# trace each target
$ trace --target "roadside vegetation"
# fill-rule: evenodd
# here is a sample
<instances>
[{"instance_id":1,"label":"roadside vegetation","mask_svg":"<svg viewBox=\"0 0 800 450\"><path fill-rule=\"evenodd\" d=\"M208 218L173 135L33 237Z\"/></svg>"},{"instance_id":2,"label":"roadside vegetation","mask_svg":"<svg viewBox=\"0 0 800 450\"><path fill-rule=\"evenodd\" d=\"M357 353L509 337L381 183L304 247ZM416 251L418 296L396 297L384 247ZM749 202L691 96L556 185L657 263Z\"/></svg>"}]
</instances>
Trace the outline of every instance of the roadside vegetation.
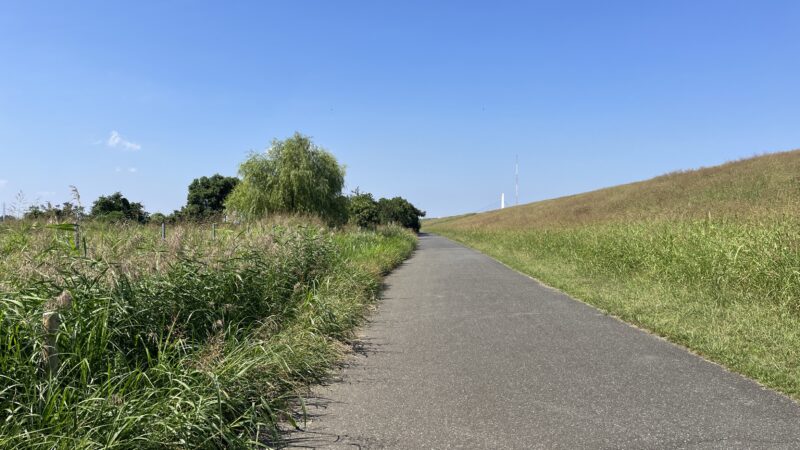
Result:
<instances>
[{"instance_id":1,"label":"roadside vegetation","mask_svg":"<svg viewBox=\"0 0 800 450\"><path fill-rule=\"evenodd\" d=\"M681 344L706 357L800 400L800 209L800 151L793 151L744 160L706 169L670 174L643 182L481 214L424 222L424 230L447 236L486 253L515 268L622 319Z\"/></svg>"},{"instance_id":2,"label":"roadside vegetation","mask_svg":"<svg viewBox=\"0 0 800 450\"><path fill-rule=\"evenodd\" d=\"M332 186L326 194L340 202L336 215L307 201L310 187L302 183L291 186L293 208L277 202L256 208L240 197L226 207L227 198L245 185L246 194L261 199L258 189L274 188L252 185L275 175L247 167L253 160L291 172L314 150L344 174L330 153L309 144L288 162L274 155L253 157L243 164L242 178L202 177L191 184L187 206L168 217L147 214L142 203L132 202L119 193L99 198L85 214L76 189L71 203L29 207L23 219L8 217L0 226L0 442L0 448L250 448L268 445L275 437L280 423L293 423L302 404L301 392L326 376L378 294L381 277L407 257L417 244L413 231L393 223L363 228L349 222L349 199ZM298 134L282 142L287 145L311 143ZM163 236L161 222L170 223ZM265 198L284 198L267 192Z\"/></svg>"},{"instance_id":3,"label":"roadside vegetation","mask_svg":"<svg viewBox=\"0 0 800 450\"><path fill-rule=\"evenodd\" d=\"M323 220L328 226L339 227L347 224L371 229L381 225L397 225L419 232L421 218L426 214L404 198L400 197L374 199L373 195L357 188L349 195L343 193L345 169L330 152L317 145L307 136L296 133L285 140L274 139L266 152L252 152L239 168L239 177L216 175L197 177L188 185L187 205L169 214L146 211L143 203L130 200L119 191L101 196L92 203L88 210L83 206L78 188L71 186L72 200L61 204L43 203L28 204L22 192L17 195L17 202L9 206L12 214L0 218L5 223L21 220L50 223L77 223L86 220L114 223L167 224L186 223L245 222L275 215L311 215Z\"/></svg>"}]
</instances>

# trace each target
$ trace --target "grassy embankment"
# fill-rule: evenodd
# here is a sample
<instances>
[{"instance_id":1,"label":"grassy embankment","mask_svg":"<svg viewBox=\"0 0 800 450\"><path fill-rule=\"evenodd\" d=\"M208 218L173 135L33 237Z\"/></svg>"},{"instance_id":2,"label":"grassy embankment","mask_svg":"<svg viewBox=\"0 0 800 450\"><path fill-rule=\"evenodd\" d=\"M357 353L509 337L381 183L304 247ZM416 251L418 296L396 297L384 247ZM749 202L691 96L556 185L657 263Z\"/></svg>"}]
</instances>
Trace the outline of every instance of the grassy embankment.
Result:
<instances>
[{"instance_id":1,"label":"grassy embankment","mask_svg":"<svg viewBox=\"0 0 800 450\"><path fill-rule=\"evenodd\" d=\"M482 214L424 222L423 230L441 234L482 251L515 268L626 321L649 330L685 346L702 355L800 400L800 150L758 157L694 171L672 173L651 180Z\"/></svg>"},{"instance_id":2,"label":"grassy embankment","mask_svg":"<svg viewBox=\"0 0 800 450\"><path fill-rule=\"evenodd\" d=\"M284 219L238 228L220 228L212 241L210 227L184 226L170 229L166 241L161 242L158 227L90 225L84 230L87 246L74 251L72 232L22 224L0 227L0 448L250 448L264 442L275 431L277 421L288 420L299 389L323 378L342 351L340 341L347 340L378 292L380 276L404 260L416 246L413 234L395 227L376 231L331 231L322 226L294 219ZM66 290L72 299L54 300ZM59 312L55 323L48 313Z\"/></svg>"}]
</instances>

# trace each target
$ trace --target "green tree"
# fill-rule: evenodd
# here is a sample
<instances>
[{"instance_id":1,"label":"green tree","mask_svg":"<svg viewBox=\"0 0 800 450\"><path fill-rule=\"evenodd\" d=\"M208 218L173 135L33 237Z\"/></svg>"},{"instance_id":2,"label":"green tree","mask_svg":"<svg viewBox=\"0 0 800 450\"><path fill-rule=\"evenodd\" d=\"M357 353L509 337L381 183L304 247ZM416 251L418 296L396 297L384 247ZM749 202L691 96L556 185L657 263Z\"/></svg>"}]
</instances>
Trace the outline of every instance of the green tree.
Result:
<instances>
[{"instance_id":1,"label":"green tree","mask_svg":"<svg viewBox=\"0 0 800 450\"><path fill-rule=\"evenodd\" d=\"M315 214L331 221L340 221L346 214L346 201L342 193L345 172L331 153L313 143L308 137L297 133L285 140L274 140L271 147L267 153L253 154L240 166L239 173L242 181L235 187L225 202L227 208L247 218L257 218L273 213L302 213Z\"/></svg>"},{"instance_id":2,"label":"green tree","mask_svg":"<svg viewBox=\"0 0 800 450\"><path fill-rule=\"evenodd\" d=\"M67 221L78 221L83 214L83 207L77 206L70 202L65 202L60 206L47 202L40 205L31 205L25 212L23 217L30 220L43 219L47 219L60 222Z\"/></svg>"},{"instance_id":3,"label":"green tree","mask_svg":"<svg viewBox=\"0 0 800 450\"><path fill-rule=\"evenodd\" d=\"M146 223L148 220L148 214L141 203L135 202L131 202L119 192L107 196L100 196L93 204L90 213L92 217L96 219L116 222L125 220L136 221L140 223Z\"/></svg>"},{"instance_id":4,"label":"green tree","mask_svg":"<svg viewBox=\"0 0 800 450\"><path fill-rule=\"evenodd\" d=\"M348 214L350 222L362 228L373 228L379 223L378 206L371 193L361 193L357 188L349 198L348 203Z\"/></svg>"},{"instance_id":5,"label":"green tree","mask_svg":"<svg viewBox=\"0 0 800 450\"><path fill-rule=\"evenodd\" d=\"M149 220L150 222L158 224L169 222L169 220L167 216L162 213L158 212L157 212L150 215Z\"/></svg>"},{"instance_id":6,"label":"green tree","mask_svg":"<svg viewBox=\"0 0 800 450\"><path fill-rule=\"evenodd\" d=\"M425 216L425 211L420 210L404 198L400 197L395 197L391 199L382 198L377 202L377 206L380 223L384 224L395 223L404 227L412 229L418 233L421 226L420 222L420 218Z\"/></svg>"},{"instance_id":7,"label":"green tree","mask_svg":"<svg viewBox=\"0 0 800 450\"><path fill-rule=\"evenodd\" d=\"M217 174L209 177L204 176L193 180L188 188L187 204L181 212L181 215L191 219L202 219L222 213L225 206L224 201L240 181L235 177L227 177Z\"/></svg>"},{"instance_id":8,"label":"green tree","mask_svg":"<svg viewBox=\"0 0 800 450\"><path fill-rule=\"evenodd\" d=\"M29 206L22 217L27 220L34 220L41 219L47 217L47 207L44 205L34 205Z\"/></svg>"},{"instance_id":9,"label":"green tree","mask_svg":"<svg viewBox=\"0 0 800 450\"><path fill-rule=\"evenodd\" d=\"M56 207L54 210L59 221L68 220L73 220L77 222L84 214L84 209L81 205L74 204L71 202L63 202L60 208Z\"/></svg>"}]
</instances>

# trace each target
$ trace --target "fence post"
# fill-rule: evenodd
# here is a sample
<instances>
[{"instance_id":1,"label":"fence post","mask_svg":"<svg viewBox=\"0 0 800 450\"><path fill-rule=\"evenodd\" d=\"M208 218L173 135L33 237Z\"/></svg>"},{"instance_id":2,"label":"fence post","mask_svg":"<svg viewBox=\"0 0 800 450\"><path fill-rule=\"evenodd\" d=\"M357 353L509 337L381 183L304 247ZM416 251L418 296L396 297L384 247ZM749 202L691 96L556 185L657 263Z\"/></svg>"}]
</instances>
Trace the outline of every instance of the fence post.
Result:
<instances>
[{"instance_id":1,"label":"fence post","mask_svg":"<svg viewBox=\"0 0 800 450\"><path fill-rule=\"evenodd\" d=\"M163 242L166 238L166 231L165 222L162 222L161 227L161 236Z\"/></svg>"},{"instance_id":2,"label":"fence post","mask_svg":"<svg viewBox=\"0 0 800 450\"><path fill-rule=\"evenodd\" d=\"M52 302L48 306L49 311L43 313L42 320L45 333L45 342L42 348L43 356L46 363L47 372L51 376L58 372L60 365L60 359L57 348L57 337L61 323L61 319L59 311L70 307L72 302L72 297L67 290L65 291Z\"/></svg>"},{"instance_id":3,"label":"fence post","mask_svg":"<svg viewBox=\"0 0 800 450\"><path fill-rule=\"evenodd\" d=\"M215 240L216 238L216 223L213 223L212 226L212 240Z\"/></svg>"},{"instance_id":4,"label":"fence post","mask_svg":"<svg viewBox=\"0 0 800 450\"><path fill-rule=\"evenodd\" d=\"M80 248L80 225L77 223L75 223L74 242L74 246L75 250L79 250Z\"/></svg>"},{"instance_id":5,"label":"fence post","mask_svg":"<svg viewBox=\"0 0 800 450\"><path fill-rule=\"evenodd\" d=\"M60 327L60 314L56 311L48 311L43 313L42 319L45 332L45 341L42 350L48 374L52 376L57 372L60 365L60 360L58 355L56 337Z\"/></svg>"}]
</instances>

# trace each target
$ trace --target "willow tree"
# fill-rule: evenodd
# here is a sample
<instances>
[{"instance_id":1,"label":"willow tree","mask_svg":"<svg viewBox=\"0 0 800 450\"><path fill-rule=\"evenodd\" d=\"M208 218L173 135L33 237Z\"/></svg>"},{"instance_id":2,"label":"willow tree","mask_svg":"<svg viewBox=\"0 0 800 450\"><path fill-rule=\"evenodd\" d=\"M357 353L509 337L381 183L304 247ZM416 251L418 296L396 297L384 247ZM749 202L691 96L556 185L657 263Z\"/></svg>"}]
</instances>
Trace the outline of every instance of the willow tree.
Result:
<instances>
[{"instance_id":1,"label":"willow tree","mask_svg":"<svg viewBox=\"0 0 800 450\"><path fill-rule=\"evenodd\" d=\"M331 153L313 143L309 137L297 133L285 140L273 140L271 147L266 153L253 153L240 165L239 172L241 180L227 198L226 208L246 218L259 218L272 213L301 213L318 215L330 221L340 221L345 213L345 199L342 194L345 172Z\"/></svg>"}]
</instances>

